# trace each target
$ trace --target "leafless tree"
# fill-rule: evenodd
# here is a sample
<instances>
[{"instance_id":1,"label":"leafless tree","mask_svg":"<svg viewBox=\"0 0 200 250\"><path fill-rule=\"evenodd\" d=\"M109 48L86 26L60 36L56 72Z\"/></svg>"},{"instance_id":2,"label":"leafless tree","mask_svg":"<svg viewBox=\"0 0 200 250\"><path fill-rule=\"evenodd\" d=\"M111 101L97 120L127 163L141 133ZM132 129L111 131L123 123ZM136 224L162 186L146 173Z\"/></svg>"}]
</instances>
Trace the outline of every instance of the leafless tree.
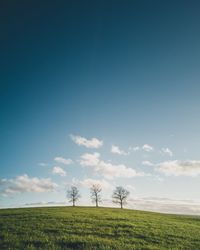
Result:
<instances>
[{"instance_id":1,"label":"leafless tree","mask_svg":"<svg viewBox=\"0 0 200 250\"><path fill-rule=\"evenodd\" d=\"M78 189L76 186L70 186L72 187L68 190L67 191L67 197L70 203L71 201L73 205L74 207L77 200L78 201L80 198L81 197Z\"/></svg>"},{"instance_id":2,"label":"leafless tree","mask_svg":"<svg viewBox=\"0 0 200 250\"><path fill-rule=\"evenodd\" d=\"M96 205L97 208L99 204L100 201L101 203L101 196L100 194L102 190L101 186L98 184L93 184L90 189L92 202L94 202Z\"/></svg>"},{"instance_id":3,"label":"leafless tree","mask_svg":"<svg viewBox=\"0 0 200 250\"><path fill-rule=\"evenodd\" d=\"M121 210L123 207L123 205L127 203L127 197L129 196L130 192L124 188L120 186L118 186L113 192L112 199L113 197L113 202L119 204L120 204Z\"/></svg>"}]
</instances>

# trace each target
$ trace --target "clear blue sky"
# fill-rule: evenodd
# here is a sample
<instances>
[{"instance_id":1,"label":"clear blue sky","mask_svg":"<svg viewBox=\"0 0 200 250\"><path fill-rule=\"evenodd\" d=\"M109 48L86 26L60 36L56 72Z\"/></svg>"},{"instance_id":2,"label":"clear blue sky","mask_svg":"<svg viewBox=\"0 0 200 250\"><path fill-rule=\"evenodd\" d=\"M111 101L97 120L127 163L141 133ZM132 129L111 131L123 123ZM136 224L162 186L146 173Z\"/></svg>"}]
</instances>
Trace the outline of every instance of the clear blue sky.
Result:
<instances>
[{"instance_id":1,"label":"clear blue sky","mask_svg":"<svg viewBox=\"0 0 200 250\"><path fill-rule=\"evenodd\" d=\"M64 201L66 186L74 182L83 190L83 200L87 198L87 180L97 180L115 185L128 185L134 197L159 197L173 199L183 199L200 200L200 160L199 156L200 142L199 126L200 122L200 28L200 1L143 1L50 1L14 2L2 3L1 14L3 18L1 25L1 39L0 43L1 57L0 101L1 125L0 190L2 194L0 200L3 206L10 206L33 202ZM105 174L105 169L109 163L116 168L121 164L143 175L129 178L120 175L110 179ZM89 152L90 156L96 152L100 153L99 164L104 166L98 171L96 166L88 167L81 163L81 156ZM76 144L69 135L84 137L89 141L94 137L103 142L103 146L94 148ZM46 181L47 186L56 184L55 190L37 190L39 184ZM55 160L55 156L73 160L72 164L65 164ZM66 172L66 177L53 172L55 165ZM110 148L114 145L122 151L112 153ZM34 190L26 187L36 182ZM144 148L145 143L153 149ZM140 147L135 151L133 147Z\"/></svg>"}]
</instances>

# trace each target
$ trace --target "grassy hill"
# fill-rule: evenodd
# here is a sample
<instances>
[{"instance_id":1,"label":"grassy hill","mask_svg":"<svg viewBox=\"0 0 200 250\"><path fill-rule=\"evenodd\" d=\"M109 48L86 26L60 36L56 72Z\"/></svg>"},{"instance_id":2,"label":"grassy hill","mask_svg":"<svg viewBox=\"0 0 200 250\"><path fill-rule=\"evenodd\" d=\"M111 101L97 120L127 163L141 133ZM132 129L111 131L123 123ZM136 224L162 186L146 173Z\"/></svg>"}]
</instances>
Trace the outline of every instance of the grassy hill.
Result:
<instances>
[{"instance_id":1,"label":"grassy hill","mask_svg":"<svg viewBox=\"0 0 200 250\"><path fill-rule=\"evenodd\" d=\"M130 210L125 210L111 208L65 207L54 207L50 208L36 208L8 209L0 210L0 249L55 249L118 249L122 250L137 249L192 249L196 250L200 248L200 217L185 216L167 215L162 214Z\"/></svg>"}]
</instances>

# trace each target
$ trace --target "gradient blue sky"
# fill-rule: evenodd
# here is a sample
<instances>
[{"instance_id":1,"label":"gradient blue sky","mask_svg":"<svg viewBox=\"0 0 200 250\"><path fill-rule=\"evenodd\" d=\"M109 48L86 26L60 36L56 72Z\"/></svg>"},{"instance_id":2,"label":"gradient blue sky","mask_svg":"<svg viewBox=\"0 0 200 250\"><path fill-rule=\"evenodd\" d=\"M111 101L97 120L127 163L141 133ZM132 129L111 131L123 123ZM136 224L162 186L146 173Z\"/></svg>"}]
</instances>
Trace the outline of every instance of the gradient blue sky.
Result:
<instances>
[{"instance_id":1,"label":"gradient blue sky","mask_svg":"<svg viewBox=\"0 0 200 250\"><path fill-rule=\"evenodd\" d=\"M50 3L45 1L23 2L13 1L2 4L1 13L3 17L1 24L1 75L0 84L1 136L0 201L3 206L16 206L28 203L56 201L60 202L64 201L66 187L74 181L82 188L82 201L87 200L88 188L83 187L83 181L89 179L104 181L114 186L123 185L130 188L133 197L149 197L200 201L200 160L199 156L200 142L199 126L200 122L200 6L199 1L143 1L54 1ZM102 161L111 163L116 167L120 164L144 173L144 176L129 178L119 177L108 180L96 169L80 166L81 154L100 152ZM49 177L49 182L57 184L56 190L46 192L30 191L26 186L18 190L20 184L18 178L27 174L31 186L34 176L39 183ZM89 148L75 144L69 134L78 135L87 139L96 138L104 142L101 148ZM55 162L54 158L59 156L73 160L73 164L66 165ZM66 176L60 176L52 173L54 165L66 170ZM113 144L129 154L125 155L115 154L110 151ZM153 150L148 152L141 148L146 144L152 146ZM152 166L143 165L144 161L150 161ZM129 148L137 146L141 149L135 151ZM12 192L5 191L12 186ZM173 155L166 151L167 147ZM113 190L108 188L107 194ZM39 164L44 162L46 166Z\"/></svg>"}]
</instances>

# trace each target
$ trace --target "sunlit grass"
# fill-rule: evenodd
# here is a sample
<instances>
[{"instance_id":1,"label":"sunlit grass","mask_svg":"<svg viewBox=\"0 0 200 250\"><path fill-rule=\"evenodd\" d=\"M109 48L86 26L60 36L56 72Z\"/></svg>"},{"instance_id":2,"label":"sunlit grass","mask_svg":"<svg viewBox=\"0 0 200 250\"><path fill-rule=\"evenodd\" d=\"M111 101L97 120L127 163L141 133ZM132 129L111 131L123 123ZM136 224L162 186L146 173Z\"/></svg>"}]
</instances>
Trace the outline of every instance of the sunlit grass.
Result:
<instances>
[{"instance_id":1,"label":"sunlit grass","mask_svg":"<svg viewBox=\"0 0 200 250\"><path fill-rule=\"evenodd\" d=\"M93 249L145 249L200 249L200 217L168 215L123 209L125 210L110 208L64 207L57 207L53 208L36 208L10 209L0 210L0 249Z\"/></svg>"}]
</instances>

